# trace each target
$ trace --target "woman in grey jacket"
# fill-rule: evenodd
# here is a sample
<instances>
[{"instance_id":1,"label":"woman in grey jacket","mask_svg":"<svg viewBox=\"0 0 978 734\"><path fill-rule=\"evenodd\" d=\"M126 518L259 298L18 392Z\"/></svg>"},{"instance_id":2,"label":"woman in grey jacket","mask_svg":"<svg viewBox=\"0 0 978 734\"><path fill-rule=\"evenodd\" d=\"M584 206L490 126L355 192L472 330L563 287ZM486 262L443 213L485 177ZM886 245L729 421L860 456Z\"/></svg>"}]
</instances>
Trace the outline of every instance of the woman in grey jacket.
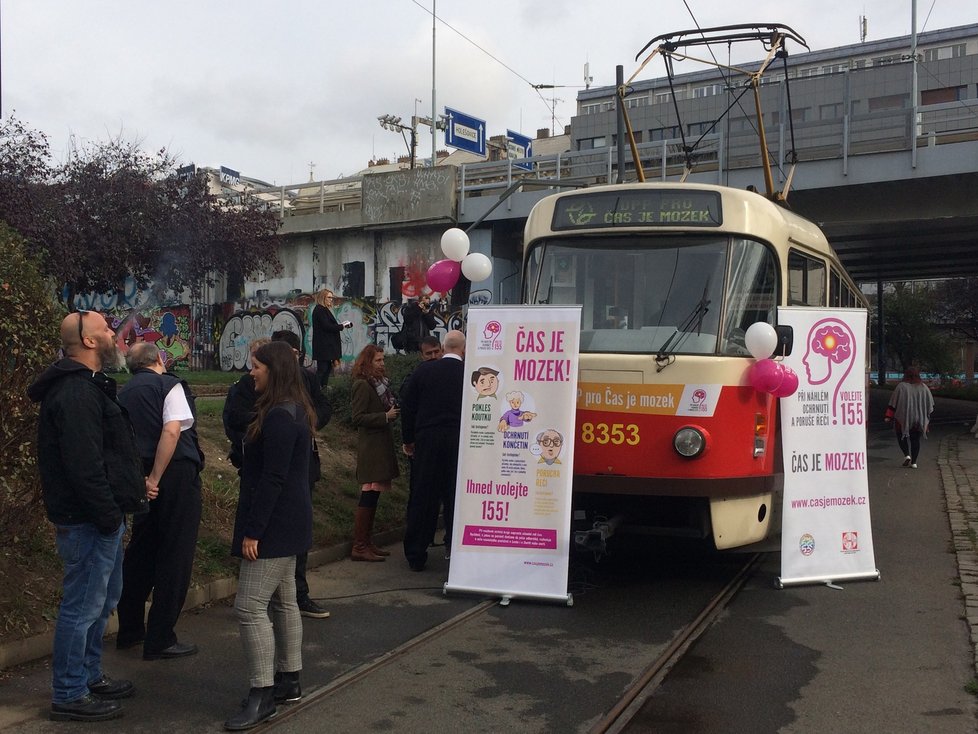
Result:
<instances>
[{"instance_id":1,"label":"woman in grey jacket","mask_svg":"<svg viewBox=\"0 0 978 734\"><path fill-rule=\"evenodd\" d=\"M929 388L921 381L918 368L908 367L901 382L897 385L890 399L885 421L893 421L899 446L905 456L903 466L916 469L921 437L926 435L929 427L930 416L934 408L934 401Z\"/></svg>"}]
</instances>

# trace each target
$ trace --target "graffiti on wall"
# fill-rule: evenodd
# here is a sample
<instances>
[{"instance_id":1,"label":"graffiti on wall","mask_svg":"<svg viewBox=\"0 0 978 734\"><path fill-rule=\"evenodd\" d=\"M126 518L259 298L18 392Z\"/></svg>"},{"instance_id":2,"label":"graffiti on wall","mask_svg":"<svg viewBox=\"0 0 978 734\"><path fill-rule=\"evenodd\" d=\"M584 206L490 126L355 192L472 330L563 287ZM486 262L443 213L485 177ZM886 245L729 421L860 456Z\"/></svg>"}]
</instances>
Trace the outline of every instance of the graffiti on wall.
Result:
<instances>
[{"instance_id":1,"label":"graffiti on wall","mask_svg":"<svg viewBox=\"0 0 978 734\"><path fill-rule=\"evenodd\" d=\"M270 337L274 331L288 330L298 334L306 355L305 364L311 366L312 337L311 316L315 303L312 294L295 291L281 296L263 293L233 302L212 306L201 304L135 308L125 307L104 308L102 304L113 302L109 297L90 298L83 304L103 313L116 334L117 346L126 354L132 344L141 341L155 343L164 353L173 369L203 369L215 367L227 371L250 369L249 344L258 337ZM339 322L350 320L354 327L341 332L342 368L348 368L366 344L377 344L392 354L391 336L402 329L401 304L390 302L377 303L373 298L343 299L332 311ZM465 317L462 309L452 311L436 306L436 327L431 333L441 339L449 329L464 329ZM483 304L491 302L491 292L473 290L469 304ZM117 297L116 302L146 303L147 299L137 293Z\"/></svg>"},{"instance_id":2,"label":"graffiti on wall","mask_svg":"<svg viewBox=\"0 0 978 734\"><path fill-rule=\"evenodd\" d=\"M123 353L127 353L130 346L138 342L147 342L155 344L164 354L170 369L186 369L189 365L192 343L190 305L179 305L159 308L123 309L102 309L110 326L116 333L116 344Z\"/></svg>"}]
</instances>

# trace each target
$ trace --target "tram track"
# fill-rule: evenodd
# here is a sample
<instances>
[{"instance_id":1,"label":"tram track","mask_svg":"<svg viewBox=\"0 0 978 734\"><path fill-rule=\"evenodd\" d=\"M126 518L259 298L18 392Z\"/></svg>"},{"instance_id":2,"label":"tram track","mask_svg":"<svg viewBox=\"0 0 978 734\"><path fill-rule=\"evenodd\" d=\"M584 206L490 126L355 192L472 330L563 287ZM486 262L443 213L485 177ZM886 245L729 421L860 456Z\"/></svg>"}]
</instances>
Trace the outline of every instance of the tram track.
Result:
<instances>
[{"instance_id":1,"label":"tram track","mask_svg":"<svg viewBox=\"0 0 978 734\"><path fill-rule=\"evenodd\" d=\"M499 600L487 600L476 605L411 639L370 661L334 679L324 686L313 691L294 704L278 706L277 712L275 716L250 731L258 732L275 731L306 711L313 708L335 693L368 677L375 672L420 647L446 634L474 618L483 614L493 607L498 605Z\"/></svg>"},{"instance_id":2,"label":"tram track","mask_svg":"<svg viewBox=\"0 0 978 734\"><path fill-rule=\"evenodd\" d=\"M679 631L656 659L652 662L623 694L615 705L589 730L589 734L613 734L623 731L648 699L655 691L669 672L698 638L710 627L751 576L763 557L764 553L754 553L728 583L710 600L693 620Z\"/></svg>"},{"instance_id":3,"label":"tram track","mask_svg":"<svg viewBox=\"0 0 978 734\"><path fill-rule=\"evenodd\" d=\"M683 626L661 650L660 654L638 674L616 701L589 730L593 734L622 731L694 642L708 629L750 577L764 554L758 552L747 559L718 593L712 596L689 623ZM445 638L454 631L478 619L500 604L498 599L483 601L367 662L337 677L325 685L309 692L296 704L279 706L276 716L254 728L255 732L285 731L299 722L300 718L328 705L328 700L345 689L371 679L383 669L420 651L426 646Z\"/></svg>"}]
</instances>

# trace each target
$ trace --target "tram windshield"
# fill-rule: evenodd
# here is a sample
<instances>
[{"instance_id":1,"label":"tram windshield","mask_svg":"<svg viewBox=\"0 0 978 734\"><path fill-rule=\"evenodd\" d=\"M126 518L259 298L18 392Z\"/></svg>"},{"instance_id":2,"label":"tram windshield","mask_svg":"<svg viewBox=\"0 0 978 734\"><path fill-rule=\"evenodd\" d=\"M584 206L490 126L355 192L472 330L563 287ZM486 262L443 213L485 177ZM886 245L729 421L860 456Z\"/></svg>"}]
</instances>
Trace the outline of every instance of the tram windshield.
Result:
<instances>
[{"instance_id":1,"label":"tram windshield","mask_svg":"<svg viewBox=\"0 0 978 734\"><path fill-rule=\"evenodd\" d=\"M536 243L529 252L526 271L527 304L582 304L581 352L712 354L747 356L743 333L755 321L773 322L777 296L777 268L773 253L759 242L732 237L656 237L553 238Z\"/></svg>"}]
</instances>

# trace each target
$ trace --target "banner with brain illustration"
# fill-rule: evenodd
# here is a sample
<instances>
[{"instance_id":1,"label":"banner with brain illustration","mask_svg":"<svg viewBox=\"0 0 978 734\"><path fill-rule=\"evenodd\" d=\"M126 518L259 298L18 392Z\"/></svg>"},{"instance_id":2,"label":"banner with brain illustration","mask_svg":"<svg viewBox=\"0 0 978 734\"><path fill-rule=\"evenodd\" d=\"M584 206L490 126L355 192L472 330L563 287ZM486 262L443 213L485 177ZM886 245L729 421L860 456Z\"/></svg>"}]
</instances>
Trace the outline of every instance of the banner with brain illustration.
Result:
<instances>
[{"instance_id":1,"label":"banner with brain illustration","mask_svg":"<svg viewBox=\"0 0 978 734\"><path fill-rule=\"evenodd\" d=\"M782 519L782 564L780 584L824 583L859 578L878 578L872 541L866 453L866 333L867 315L865 309L778 308L778 323L793 328L793 349L784 361L799 377L798 391L780 401L781 430L784 470L784 495Z\"/></svg>"},{"instance_id":2,"label":"banner with brain illustration","mask_svg":"<svg viewBox=\"0 0 978 734\"><path fill-rule=\"evenodd\" d=\"M571 500L580 324L580 306L499 306L468 309L466 352L466 384L463 400L450 570L446 590L569 601L567 590L571 519Z\"/></svg>"}]
</instances>

